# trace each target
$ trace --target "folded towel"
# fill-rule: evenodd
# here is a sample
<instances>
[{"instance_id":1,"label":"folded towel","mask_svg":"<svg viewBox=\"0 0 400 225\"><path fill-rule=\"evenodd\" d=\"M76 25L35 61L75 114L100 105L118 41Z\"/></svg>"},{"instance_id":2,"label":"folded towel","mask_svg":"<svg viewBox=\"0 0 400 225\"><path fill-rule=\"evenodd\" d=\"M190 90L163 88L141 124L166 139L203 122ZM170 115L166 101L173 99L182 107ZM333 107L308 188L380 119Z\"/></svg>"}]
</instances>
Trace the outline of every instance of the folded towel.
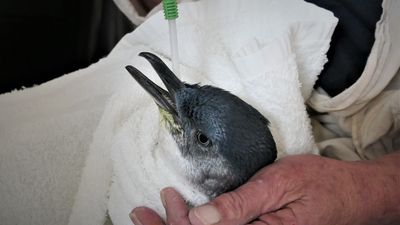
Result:
<instances>
[{"instance_id":1,"label":"folded towel","mask_svg":"<svg viewBox=\"0 0 400 225\"><path fill-rule=\"evenodd\" d=\"M2 144L0 162L0 202L7 202L0 207L0 217L5 224L103 224L108 210L114 225L131 224L127 215L134 206L147 205L163 213L158 191L165 186L174 186L191 202L199 204L209 199L185 180L180 172L186 162L179 154L172 138L160 124L156 106L150 97L130 76L123 67L131 63L157 84L161 82L147 61L137 56L138 52L149 51L162 57L169 64L169 43L167 25L160 12L146 21L132 33L124 37L108 57L88 68L63 77L37 87L0 96L0 140ZM329 46L330 37L337 22L331 13L300 0L212 0L181 4L178 25L181 65L181 79L190 83L209 84L223 88L238 96L260 111L271 123L271 129L281 157L286 154L296 154L316 151L304 102L310 95L314 83L326 60L325 54Z\"/></svg>"}]
</instances>

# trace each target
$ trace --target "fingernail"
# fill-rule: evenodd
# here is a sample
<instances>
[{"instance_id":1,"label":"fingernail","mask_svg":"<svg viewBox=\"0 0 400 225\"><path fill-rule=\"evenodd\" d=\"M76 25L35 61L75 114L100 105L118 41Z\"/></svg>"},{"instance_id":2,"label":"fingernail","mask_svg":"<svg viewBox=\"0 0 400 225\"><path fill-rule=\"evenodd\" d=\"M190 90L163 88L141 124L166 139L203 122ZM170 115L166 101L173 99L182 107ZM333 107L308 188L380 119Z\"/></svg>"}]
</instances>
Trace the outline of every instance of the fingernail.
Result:
<instances>
[{"instance_id":1,"label":"fingernail","mask_svg":"<svg viewBox=\"0 0 400 225\"><path fill-rule=\"evenodd\" d=\"M129 216L134 224L137 225L142 225L142 224L135 213L134 212L134 211L130 213Z\"/></svg>"},{"instance_id":2,"label":"fingernail","mask_svg":"<svg viewBox=\"0 0 400 225\"><path fill-rule=\"evenodd\" d=\"M220 215L218 211L214 206L210 205L205 205L194 209L193 213L203 224L204 225L211 225L219 222L220 220Z\"/></svg>"},{"instance_id":3,"label":"fingernail","mask_svg":"<svg viewBox=\"0 0 400 225\"><path fill-rule=\"evenodd\" d=\"M161 189L160 196L161 200L164 207L165 209L166 207L165 193L165 189L163 189L162 191Z\"/></svg>"}]
</instances>

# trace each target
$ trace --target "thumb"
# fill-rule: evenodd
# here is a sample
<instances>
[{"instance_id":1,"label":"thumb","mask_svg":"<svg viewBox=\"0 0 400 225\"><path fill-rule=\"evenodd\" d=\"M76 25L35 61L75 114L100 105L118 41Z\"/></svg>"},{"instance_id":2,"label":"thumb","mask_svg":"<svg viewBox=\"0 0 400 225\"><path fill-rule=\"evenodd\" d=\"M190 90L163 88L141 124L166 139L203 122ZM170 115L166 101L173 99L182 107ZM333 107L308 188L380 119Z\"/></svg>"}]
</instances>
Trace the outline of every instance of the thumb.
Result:
<instances>
[{"instance_id":1,"label":"thumb","mask_svg":"<svg viewBox=\"0 0 400 225\"><path fill-rule=\"evenodd\" d=\"M277 193L271 194L272 191L263 179L252 179L242 186L235 190L221 195L210 202L206 204L192 209L189 213L189 218L192 225L234 225L244 224L249 222L260 216L261 214L278 209L281 207L278 203L281 196Z\"/></svg>"}]
</instances>

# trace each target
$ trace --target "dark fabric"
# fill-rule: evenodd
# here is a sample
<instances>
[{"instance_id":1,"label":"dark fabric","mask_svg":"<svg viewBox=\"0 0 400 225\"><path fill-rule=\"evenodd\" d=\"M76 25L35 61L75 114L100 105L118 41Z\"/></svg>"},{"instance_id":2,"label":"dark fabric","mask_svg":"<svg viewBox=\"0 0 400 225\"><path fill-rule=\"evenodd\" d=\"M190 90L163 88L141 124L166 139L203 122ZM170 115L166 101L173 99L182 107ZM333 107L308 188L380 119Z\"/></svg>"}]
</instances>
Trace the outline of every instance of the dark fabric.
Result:
<instances>
[{"instance_id":1,"label":"dark fabric","mask_svg":"<svg viewBox=\"0 0 400 225\"><path fill-rule=\"evenodd\" d=\"M39 84L65 74L87 66L107 54L123 35L134 29L131 24L117 8L111 0L42 0L38 1L24 0L2 0L0 6L0 93L7 92L11 90L21 88L22 86L29 87L35 84Z\"/></svg>"},{"instance_id":2,"label":"dark fabric","mask_svg":"<svg viewBox=\"0 0 400 225\"><path fill-rule=\"evenodd\" d=\"M332 37L331 46L327 55L329 60L325 66L315 86L322 87L329 95L333 96L337 95L357 81L364 69L368 57L375 40L374 35L376 24L380 19L382 12L382 0L305 0L328 10L332 11L339 21Z\"/></svg>"}]
</instances>

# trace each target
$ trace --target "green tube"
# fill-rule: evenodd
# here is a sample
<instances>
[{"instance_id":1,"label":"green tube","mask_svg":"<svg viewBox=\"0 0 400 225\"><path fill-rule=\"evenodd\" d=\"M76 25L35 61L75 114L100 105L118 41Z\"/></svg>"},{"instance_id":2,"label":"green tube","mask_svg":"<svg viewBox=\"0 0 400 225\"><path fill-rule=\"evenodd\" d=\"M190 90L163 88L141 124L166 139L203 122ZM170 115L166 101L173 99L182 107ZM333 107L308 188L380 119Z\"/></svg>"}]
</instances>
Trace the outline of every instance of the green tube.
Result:
<instances>
[{"instance_id":1,"label":"green tube","mask_svg":"<svg viewBox=\"0 0 400 225\"><path fill-rule=\"evenodd\" d=\"M165 0L161 1L163 2L164 15L166 20L173 20L177 18L178 16L178 11L177 4L176 0Z\"/></svg>"}]
</instances>

